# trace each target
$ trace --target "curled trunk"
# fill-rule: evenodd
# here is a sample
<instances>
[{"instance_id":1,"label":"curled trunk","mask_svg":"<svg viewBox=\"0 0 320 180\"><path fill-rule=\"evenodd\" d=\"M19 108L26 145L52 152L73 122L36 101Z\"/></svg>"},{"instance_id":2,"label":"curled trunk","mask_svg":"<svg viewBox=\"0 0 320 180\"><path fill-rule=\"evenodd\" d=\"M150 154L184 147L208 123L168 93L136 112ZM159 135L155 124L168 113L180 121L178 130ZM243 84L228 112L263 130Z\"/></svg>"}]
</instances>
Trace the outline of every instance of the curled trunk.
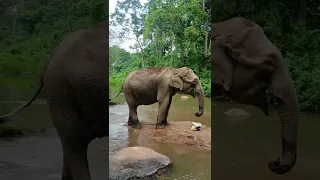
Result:
<instances>
[{"instance_id":1,"label":"curled trunk","mask_svg":"<svg viewBox=\"0 0 320 180\"><path fill-rule=\"evenodd\" d=\"M204 91L200 82L199 80L196 86L196 90L198 98L198 102L199 108L198 112L195 113L195 116L199 117L203 114L204 106Z\"/></svg>"},{"instance_id":2,"label":"curled trunk","mask_svg":"<svg viewBox=\"0 0 320 180\"><path fill-rule=\"evenodd\" d=\"M277 174L283 174L288 172L294 167L296 163L297 151L297 144L298 124L299 118L298 101L296 95L294 86L291 78L287 71L284 74L276 76L277 80L272 83L272 89L273 93L278 99L278 110L281 122L281 128L282 150L282 155L275 160L269 163L269 167L271 171Z\"/></svg>"}]
</instances>

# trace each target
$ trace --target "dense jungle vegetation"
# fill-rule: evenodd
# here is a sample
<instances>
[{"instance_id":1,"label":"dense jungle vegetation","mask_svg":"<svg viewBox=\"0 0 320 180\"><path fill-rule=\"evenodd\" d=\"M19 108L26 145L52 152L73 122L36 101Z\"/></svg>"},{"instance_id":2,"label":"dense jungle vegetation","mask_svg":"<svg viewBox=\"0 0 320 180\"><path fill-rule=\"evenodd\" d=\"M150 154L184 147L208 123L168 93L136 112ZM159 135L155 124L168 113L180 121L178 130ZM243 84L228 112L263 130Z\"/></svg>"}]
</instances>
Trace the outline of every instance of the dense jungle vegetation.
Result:
<instances>
[{"instance_id":1,"label":"dense jungle vegetation","mask_svg":"<svg viewBox=\"0 0 320 180\"><path fill-rule=\"evenodd\" d=\"M207 96L211 94L210 71L211 67L210 58L210 5L209 1L203 0L165 0L149 0L146 4L142 4L139 0L126 0L122 1L118 1L116 7L115 11L110 17L110 27L111 41L114 40L120 43L130 40L136 43L131 47L133 52L129 52L121 48L115 43L110 45L110 57L109 61L110 77L110 83L111 87L121 86L124 79L129 72L145 67L152 66L162 66L179 67L186 66L191 68L199 77Z\"/></svg>"},{"instance_id":2,"label":"dense jungle vegetation","mask_svg":"<svg viewBox=\"0 0 320 180\"><path fill-rule=\"evenodd\" d=\"M52 50L63 37L66 34L81 28L89 27L108 18L108 1L102 0L53 0L49 1L45 0L0 0L0 76L1 80L9 79L9 81L15 80L19 81L23 78L27 77L31 77L38 80L37 75L43 70L42 66Z\"/></svg>"},{"instance_id":3,"label":"dense jungle vegetation","mask_svg":"<svg viewBox=\"0 0 320 180\"><path fill-rule=\"evenodd\" d=\"M216 22L231 18L231 17L240 16L250 19L260 25L264 30L267 36L282 52L288 67L294 80L301 110L320 111L320 0L257 0L259 1L247 0L242 1L238 0L223 1L221 0L214 0L212 6L212 22Z\"/></svg>"},{"instance_id":4,"label":"dense jungle vegetation","mask_svg":"<svg viewBox=\"0 0 320 180\"><path fill-rule=\"evenodd\" d=\"M261 26L270 40L280 49L284 56L295 83L302 110L320 111L320 0L261 0L257 1L247 0L242 1L236 0L223 1L219 0L210 1L206 0L170 0L166 1L156 0L149 0L147 4L142 4L137 0L122 0L117 6L115 13L111 17L111 25L118 27L110 28L111 39L117 39L120 43L132 38L136 43L132 48L134 52L129 52L114 45L110 47L110 85L119 86L127 73L133 70L149 66L189 66L199 75L208 96L210 92L210 27L209 22L216 22L236 16L241 16L253 20ZM83 27L88 27L106 18L108 13L108 1L100 0L14 0L10 1L0 0L0 81L20 82L21 78L30 77L37 80L37 75L41 72L45 60L58 41L67 33ZM132 30L132 35L128 37L127 30Z\"/></svg>"}]
</instances>

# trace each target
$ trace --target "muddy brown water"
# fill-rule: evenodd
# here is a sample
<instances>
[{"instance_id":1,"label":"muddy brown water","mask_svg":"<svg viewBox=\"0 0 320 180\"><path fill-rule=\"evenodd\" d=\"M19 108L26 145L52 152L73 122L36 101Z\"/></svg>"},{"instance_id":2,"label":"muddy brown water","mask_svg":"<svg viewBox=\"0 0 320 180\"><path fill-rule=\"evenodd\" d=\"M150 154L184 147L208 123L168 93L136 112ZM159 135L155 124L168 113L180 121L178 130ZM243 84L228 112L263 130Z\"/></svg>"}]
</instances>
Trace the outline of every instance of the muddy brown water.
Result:
<instances>
[{"instance_id":1,"label":"muddy brown water","mask_svg":"<svg viewBox=\"0 0 320 180\"><path fill-rule=\"evenodd\" d=\"M139 135L139 131L135 131L133 128L125 126L128 118L128 107L126 103L117 105L110 106L109 110L110 128L109 126L110 143L109 141L110 155L125 147L138 146L142 146L151 148L156 151L169 157L173 162L172 168L159 179L182 180L196 179L200 180L205 179L210 179L211 175L211 151L204 149L185 145L181 145L169 143L164 143L145 141L145 137ZM180 95L174 96L168 117L168 122L177 121L191 121L200 122L208 126L211 126L211 103L209 98L205 98L205 107L203 116L197 118L194 114L197 110L198 106L196 97L195 99L189 96L189 98L182 100ZM158 103L146 106L138 106L138 116L143 127L143 123L155 123L156 121L158 110Z\"/></svg>"},{"instance_id":2,"label":"muddy brown water","mask_svg":"<svg viewBox=\"0 0 320 180\"><path fill-rule=\"evenodd\" d=\"M61 145L55 130L52 125L51 120L45 100L38 98L33 104L23 111L12 117L8 125L15 127L33 129L45 128L46 132L37 134L30 134L22 138L0 138L0 179L9 180L60 180L61 175L62 161ZM128 115L128 110L127 105L121 105L111 106L109 115L111 120L110 123L110 144L107 138L99 139L94 140L90 145L88 155L91 173L93 180L105 180L108 174L108 155L124 147L140 145L150 147L156 151L166 155L174 161L174 167L159 179L210 179L210 151L194 147L190 147L183 145L177 145L162 143L143 144L143 138L126 127L121 125L126 122ZM176 97L172 105L168 119L170 121L186 120L197 121L207 125L211 125L210 116L210 99L206 99L205 106L205 113L202 117L198 118L193 114L197 111L197 99L190 98L186 100L182 100ZM4 90L0 96L0 114L4 113L16 108L23 103L33 95L35 89L21 89L13 88ZM141 121L145 122L154 123L156 119L157 109L157 104L149 106L141 107L138 111Z\"/></svg>"},{"instance_id":3,"label":"muddy brown water","mask_svg":"<svg viewBox=\"0 0 320 180\"><path fill-rule=\"evenodd\" d=\"M62 153L60 141L52 124L48 109L44 99L38 98L33 104L26 109L12 117L8 125L19 128L25 128L33 130L36 130L40 128L46 128L45 132L37 134L32 133L22 138L0 138L0 180L61 180L62 160ZM108 138L107 138L93 140L89 147L88 157L90 166L91 175L93 180L105 180L108 175L108 169L109 145ZM35 89L22 87L22 88L5 86L1 87L0 98L0 113L2 114L14 109L31 98L35 91Z\"/></svg>"},{"instance_id":4,"label":"muddy brown water","mask_svg":"<svg viewBox=\"0 0 320 180\"><path fill-rule=\"evenodd\" d=\"M281 175L275 175L269 170L267 164L269 160L273 159L281 154L280 123L277 112L273 111L270 117L264 116L262 112L256 108L249 106L233 103L233 104L213 102L213 104L218 103L212 112L213 121L212 126L212 147L211 151L212 155L212 169L211 176L213 179L224 180L235 179L258 180L300 180L304 179L311 180L316 180L320 179L320 142L318 139L320 136L320 114L301 113L300 118L298 144L298 158L295 166L289 174ZM222 113L233 107L241 108L249 112L252 116L242 119L228 118Z\"/></svg>"},{"instance_id":5,"label":"muddy brown water","mask_svg":"<svg viewBox=\"0 0 320 180\"><path fill-rule=\"evenodd\" d=\"M273 113L271 117L266 117L257 109L250 106L220 102L212 102L217 105L212 110L213 123L205 115L196 119L193 114L197 110L196 99L191 98L185 101L175 98L169 116L169 121L174 120L178 121L187 119L199 121L212 127L212 152L192 147L162 143L143 144L142 138L138 134L124 126L128 114L126 105L110 106L110 116L116 120L110 122L110 146L107 138L94 140L90 145L88 154L91 173L93 180L105 180L108 173L108 154L124 147L138 145L149 146L157 151L170 157L175 163L172 169L163 179L207 179L211 178L221 180L235 179L260 180L299 180L303 179L316 180L320 178L320 143L316 138L320 137L320 114L302 113L299 129L298 156L297 164L291 172L285 175L279 176L272 174L267 167L267 162L281 153L280 124L277 114ZM9 124L15 127L38 128L46 128L46 133L19 138L0 138L0 180L60 180L61 168L61 145L51 122L47 107L43 100L38 99L35 103L12 118ZM0 113L6 112L15 108L34 93L34 89L6 89L1 86L0 99ZM141 107L138 112L141 122L155 123L158 104L154 105ZM248 111L252 116L243 119L229 118L225 117L223 112L233 107L238 107ZM205 113L210 111L210 100L206 99ZM210 163L211 153L213 161ZM213 171L210 171L212 165Z\"/></svg>"}]
</instances>

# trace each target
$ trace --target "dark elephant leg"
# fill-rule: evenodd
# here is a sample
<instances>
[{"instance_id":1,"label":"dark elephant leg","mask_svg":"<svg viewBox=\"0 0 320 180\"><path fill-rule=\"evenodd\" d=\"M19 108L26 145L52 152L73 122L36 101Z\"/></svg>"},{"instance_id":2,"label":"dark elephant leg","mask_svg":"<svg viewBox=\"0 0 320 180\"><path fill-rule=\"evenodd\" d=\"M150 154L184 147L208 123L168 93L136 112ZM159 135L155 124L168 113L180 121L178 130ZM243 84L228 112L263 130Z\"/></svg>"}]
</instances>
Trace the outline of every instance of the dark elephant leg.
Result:
<instances>
[{"instance_id":1,"label":"dark elephant leg","mask_svg":"<svg viewBox=\"0 0 320 180\"><path fill-rule=\"evenodd\" d=\"M66 156L65 156L63 152L63 165L62 176L62 180L74 180L72 177L70 169L68 163Z\"/></svg>"},{"instance_id":2,"label":"dark elephant leg","mask_svg":"<svg viewBox=\"0 0 320 180\"><path fill-rule=\"evenodd\" d=\"M68 138L64 140L63 146L63 150L67 166L68 167L65 167L67 172L65 173L70 173L67 171L70 171L73 178L75 180L91 180L89 169L89 167L87 157L87 151L90 140L82 139L86 137L76 137L74 138ZM72 178L70 179L67 180L72 180Z\"/></svg>"},{"instance_id":3,"label":"dark elephant leg","mask_svg":"<svg viewBox=\"0 0 320 180\"><path fill-rule=\"evenodd\" d=\"M172 98L170 97L164 99L160 102L159 103L159 107L157 120L156 129L161 129L165 128L166 124L168 125L167 120L168 114L170 107Z\"/></svg>"},{"instance_id":4,"label":"dark elephant leg","mask_svg":"<svg viewBox=\"0 0 320 180\"><path fill-rule=\"evenodd\" d=\"M63 155L63 167L62 180L91 180L88 166L87 153L87 149L89 144L92 139L91 135L92 133L91 127L87 123L84 119L79 119L82 115L81 111L77 108L75 106L76 103L69 98L59 98L68 96L63 96L63 91L61 91L60 95L58 100L52 97L58 97L56 96L49 96L48 100L48 104L50 112L52 116L52 120L55 127L59 136L62 145Z\"/></svg>"},{"instance_id":5,"label":"dark elephant leg","mask_svg":"<svg viewBox=\"0 0 320 180\"><path fill-rule=\"evenodd\" d=\"M133 121L131 113L131 111L129 108L129 113L128 122L128 126L132 126L133 125Z\"/></svg>"},{"instance_id":6,"label":"dark elephant leg","mask_svg":"<svg viewBox=\"0 0 320 180\"><path fill-rule=\"evenodd\" d=\"M142 128L142 127L139 121L137 114L137 107L139 106L132 105L130 106L129 107L129 115L130 113L128 123L129 126L130 115L131 116L132 122L132 127L138 129Z\"/></svg>"},{"instance_id":7,"label":"dark elephant leg","mask_svg":"<svg viewBox=\"0 0 320 180\"><path fill-rule=\"evenodd\" d=\"M170 125L169 124L167 120L167 119L171 105L172 101L172 96L169 100L169 103L164 114L165 114L164 120L161 122L166 126Z\"/></svg>"}]
</instances>

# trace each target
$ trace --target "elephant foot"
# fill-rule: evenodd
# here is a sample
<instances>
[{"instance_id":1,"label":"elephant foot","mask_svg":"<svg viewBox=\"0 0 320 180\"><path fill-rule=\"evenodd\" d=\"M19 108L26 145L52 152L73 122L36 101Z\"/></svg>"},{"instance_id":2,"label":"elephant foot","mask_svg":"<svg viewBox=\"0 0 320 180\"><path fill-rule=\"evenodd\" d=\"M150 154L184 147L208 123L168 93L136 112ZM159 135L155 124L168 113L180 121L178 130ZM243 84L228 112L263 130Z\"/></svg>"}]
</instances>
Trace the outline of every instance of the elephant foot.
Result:
<instances>
[{"instance_id":1,"label":"elephant foot","mask_svg":"<svg viewBox=\"0 0 320 180\"><path fill-rule=\"evenodd\" d=\"M155 128L158 129L164 129L165 127L166 126L164 121L160 121L162 122L157 123ZM167 122L167 124L168 124L168 123Z\"/></svg>"},{"instance_id":2,"label":"elephant foot","mask_svg":"<svg viewBox=\"0 0 320 180\"><path fill-rule=\"evenodd\" d=\"M157 124L155 128L158 129L164 129L165 127L165 125L163 124Z\"/></svg>"},{"instance_id":3,"label":"elephant foot","mask_svg":"<svg viewBox=\"0 0 320 180\"><path fill-rule=\"evenodd\" d=\"M141 129L142 127L139 121L133 121L133 123L132 127L136 129Z\"/></svg>"},{"instance_id":4,"label":"elephant foot","mask_svg":"<svg viewBox=\"0 0 320 180\"><path fill-rule=\"evenodd\" d=\"M133 125L133 121L132 120L128 120L128 126L132 126Z\"/></svg>"},{"instance_id":5,"label":"elephant foot","mask_svg":"<svg viewBox=\"0 0 320 180\"><path fill-rule=\"evenodd\" d=\"M169 122L168 124L167 120L165 120L161 122L166 126L169 126Z\"/></svg>"}]
</instances>

